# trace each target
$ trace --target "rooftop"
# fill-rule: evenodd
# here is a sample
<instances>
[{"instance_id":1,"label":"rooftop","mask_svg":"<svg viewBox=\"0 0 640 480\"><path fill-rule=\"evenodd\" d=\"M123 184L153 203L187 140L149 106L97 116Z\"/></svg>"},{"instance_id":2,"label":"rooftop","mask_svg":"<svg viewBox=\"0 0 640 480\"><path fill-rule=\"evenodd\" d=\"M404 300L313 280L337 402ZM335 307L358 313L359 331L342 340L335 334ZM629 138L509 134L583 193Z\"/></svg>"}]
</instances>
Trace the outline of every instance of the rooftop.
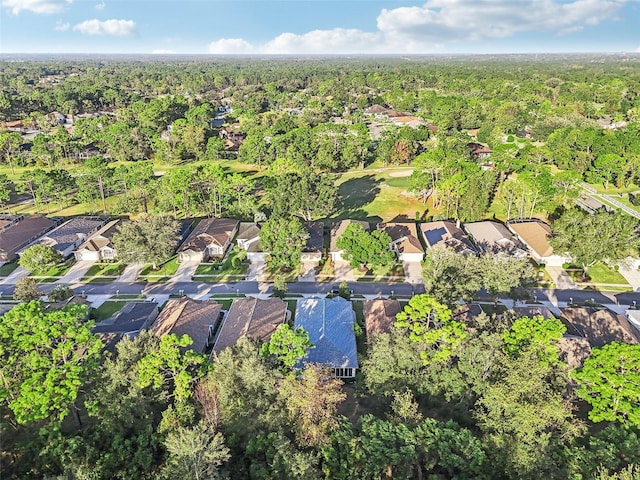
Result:
<instances>
[{"instance_id":1,"label":"rooftop","mask_svg":"<svg viewBox=\"0 0 640 480\"><path fill-rule=\"evenodd\" d=\"M454 222L446 221L435 221L421 224L420 228L424 239L428 247L433 247L437 245L441 245L451 249L458 253L468 252L471 253L477 253L476 248L466 234Z\"/></svg>"},{"instance_id":2,"label":"rooftop","mask_svg":"<svg viewBox=\"0 0 640 480\"><path fill-rule=\"evenodd\" d=\"M509 225L512 231L516 233L521 240L525 243L540 257L550 257L553 253L553 249L549 243L548 239L552 234L550 226L545 223L538 221L523 221L521 222L510 222Z\"/></svg>"},{"instance_id":3,"label":"rooftop","mask_svg":"<svg viewBox=\"0 0 640 480\"><path fill-rule=\"evenodd\" d=\"M363 301L363 309L366 327L367 339L371 340L374 335L382 333L388 333L395 321L395 315L401 311L400 303L396 300L388 299L374 299Z\"/></svg>"},{"instance_id":4,"label":"rooftop","mask_svg":"<svg viewBox=\"0 0 640 480\"><path fill-rule=\"evenodd\" d=\"M157 310L158 304L154 302L129 302L120 310L111 317L99 323L92 329L93 333L124 333L137 332L144 328L149 319Z\"/></svg>"},{"instance_id":5,"label":"rooftop","mask_svg":"<svg viewBox=\"0 0 640 480\"><path fill-rule=\"evenodd\" d=\"M333 368L358 368L355 334L354 329L354 314L351 303L340 297L329 298L305 298L298 300L294 327L303 329L308 332L311 343L315 346L308 350L303 362L326 364Z\"/></svg>"},{"instance_id":6,"label":"rooftop","mask_svg":"<svg viewBox=\"0 0 640 480\"><path fill-rule=\"evenodd\" d=\"M608 343L617 342L621 342L635 344L639 343L636 331L625 316L617 314L607 309L598 309L594 307L568 307L561 309L563 315L577 335L587 339L592 347L601 347Z\"/></svg>"},{"instance_id":7,"label":"rooftop","mask_svg":"<svg viewBox=\"0 0 640 480\"><path fill-rule=\"evenodd\" d=\"M272 298L263 300L252 297L247 297L234 300L225 318L214 345L214 354L218 354L228 347L235 345L239 338L245 336L263 342L267 342L275 330L286 318L287 304L279 298Z\"/></svg>"}]
</instances>

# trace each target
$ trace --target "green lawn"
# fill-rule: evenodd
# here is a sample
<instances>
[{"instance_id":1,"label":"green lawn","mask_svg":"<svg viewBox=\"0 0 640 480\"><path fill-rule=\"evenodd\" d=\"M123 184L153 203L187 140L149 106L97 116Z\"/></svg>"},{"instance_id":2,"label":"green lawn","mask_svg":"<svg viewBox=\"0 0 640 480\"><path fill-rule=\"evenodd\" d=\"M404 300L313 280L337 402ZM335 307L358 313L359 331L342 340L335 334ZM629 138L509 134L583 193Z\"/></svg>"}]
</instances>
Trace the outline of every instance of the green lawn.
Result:
<instances>
[{"instance_id":1,"label":"green lawn","mask_svg":"<svg viewBox=\"0 0 640 480\"><path fill-rule=\"evenodd\" d=\"M600 262L592 266L587 268L587 272L591 279L591 283L598 284L620 284L624 285L629 284L621 274L602 262Z\"/></svg>"},{"instance_id":2,"label":"green lawn","mask_svg":"<svg viewBox=\"0 0 640 480\"><path fill-rule=\"evenodd\" d=\"M91 310L91 316L97 323L106 319L110 317L126 305L127 302L123 301L106 301L100 307Z\"/></svg>"},{"instance_id":3,"label":"green lawn","mask_svg":"<svg viewBox=\"0 0 640 480\"><path fill-rule=\"evenodd\" d=\"M116 277L122 274L126 266L125 264L121 263L96 263L89 268L85 275L86 277L107 276Z\"/></svg>"},{"instance_id":4,"label":"green lawn","mask_svg":"<svg viewBox=\"0 0 640 480\"><path fill-rule=\"evenodd\" d=\"M153 270L152 265L146 265L141 271L140 276L164 276L169 277L175 274L179 266L176 255L162 264L159 265L157 270Z\"/></svg>"},{"instance_id":5,"label":"green lawn","mask_svg":"<svg viewBox=\"0 0 640 480\"><path fill-rule=\"evenodd\" d=\"M397 217L401 217L413 220L417 215L423 215L429 206L423 204L422 200L417 199L409 195L406 191L408 187L408 177L390 177L388 172L361 171L357 172L350 172L340 175L336 182L343 202L338 206L336 219L352 218L359 219L368 219L372 221L388 221Z\"/></svg>"},{"instance_id":6,"label":"green lawn","mask_svg":"<svg viewBox=\"0 0 640 480\"><path fill-rule=\"evenodd\" d=\"M53 267L48 270L40 272L33 272L30 276L36 279L37 283L49 283L57 281L61 277L65 275L74 263L73 259L68 261L60 264Z\"/></svg>"},{"instance_id":7,"label":"green lawn","mask_svg":"<svg viewBox=\"0 0 640 480\"><path fill-rule=\"evenodd\" d=\"M8 276L19 266L17 262L10 262L3 264L0 268L0 277L4 277Z\"/></svg>"},{"instance_id":8,"label":"green lawn","mask_svg":"<svg viewBox=\"0 0 640 480\"><path fill-rule=\"evenodd\" d=\"M196 276L205 275L210 275L214 276L223 275L246 275L249 265L244 263L238 263L239 259L234 267L234 258L237 258L238 254L234 249L224 263L205 263L198 265L195 274Z\"/></svg>"}]
</instances>

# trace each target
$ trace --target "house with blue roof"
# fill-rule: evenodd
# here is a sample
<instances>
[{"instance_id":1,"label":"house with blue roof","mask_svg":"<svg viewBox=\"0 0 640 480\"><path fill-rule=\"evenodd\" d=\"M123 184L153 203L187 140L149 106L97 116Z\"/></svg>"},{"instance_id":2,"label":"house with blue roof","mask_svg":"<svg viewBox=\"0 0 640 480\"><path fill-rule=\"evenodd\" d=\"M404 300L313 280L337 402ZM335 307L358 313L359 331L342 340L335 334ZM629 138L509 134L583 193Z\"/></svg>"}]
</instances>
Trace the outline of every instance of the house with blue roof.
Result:
<instances>
[{"instance_id":1,"label":"house with blue roof","mask_svg":"<svg viewBox=\"0 0 640 480\"><path fill-rule=\"evenodd\" d=\"M354 329L355 315L350 302L340 297L333 298L306 298L298 300L295 317L294 328L303 328L309 335L312 346L300 363L317 363L325 365L332 369L336 377L343 378L351 378L355 377L358 364L355 333Z\"/></svg>"}]
</instances>

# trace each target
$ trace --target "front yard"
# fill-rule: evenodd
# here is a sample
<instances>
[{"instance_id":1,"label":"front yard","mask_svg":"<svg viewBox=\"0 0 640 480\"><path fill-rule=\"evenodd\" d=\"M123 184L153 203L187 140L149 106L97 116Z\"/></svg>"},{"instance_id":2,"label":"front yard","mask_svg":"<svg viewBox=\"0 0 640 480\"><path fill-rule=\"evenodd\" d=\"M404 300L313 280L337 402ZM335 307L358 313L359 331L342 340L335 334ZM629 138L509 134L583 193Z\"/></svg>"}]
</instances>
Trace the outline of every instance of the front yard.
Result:
<instances>
[{"instance_id":1,"label":"front yard","mask_svg":"<svg viewBox=\"0 0 640 480\"><path fill-rule=\"evenodd\" d=\"M243 257L241 253L234 248L227 257L224 262L204 263L198 265L194 275L194 280L215 282L232 281L236 281L243 280L248 273L249 265Z\"/></svg>"},{"instance_id":2,"label":"front yard","mask_svg":"<svg viewBox=\"0 0 640 480\"><path fill-rule=\"evenodd\" d=\"M90 267L82 279L83 282L94 283L108 283L113 281L122 274L126 266L124 263L96 263Z\"/></svg>"}]
</instances>

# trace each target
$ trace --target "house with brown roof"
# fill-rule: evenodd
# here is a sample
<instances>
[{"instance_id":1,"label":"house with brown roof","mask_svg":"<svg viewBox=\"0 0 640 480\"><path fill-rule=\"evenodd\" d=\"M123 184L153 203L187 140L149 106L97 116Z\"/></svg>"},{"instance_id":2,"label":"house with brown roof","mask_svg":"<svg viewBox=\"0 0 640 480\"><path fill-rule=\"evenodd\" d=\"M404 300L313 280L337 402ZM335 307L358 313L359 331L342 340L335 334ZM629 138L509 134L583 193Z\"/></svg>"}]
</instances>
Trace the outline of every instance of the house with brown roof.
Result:
<instances>
[{"instance_id":1,"label":"house with brown roof","mask_svg":"<svg viewBox=\"0 0 640 480\"><path fill-rule=\"evenodd\" d=\"M224 218L207 218L200 221L200 222L178 249L178 262L194 261L203 262L212 257L220 259L223 258L227 250L239 228L239 221L234 219Z\"/></svg>"},{"instance_id":2,"label":"house with brown roof","mask_svg":"<svg viewBox=\"0 0 640 480\"><path fill-rule=\"evenodd\" d=\"M356 220L346 219L332 224L330 234L330 250L329 252L333 262L343 261L342 254L345 252L337 247L337 241L342 235L350 224L358 224L362 226L365 231L370 231L370 226L368 222Z\"/></svg>"},{"instance_id":3,"label":"house with brown roof","mask_svg":"<svg viewBox=\"0 0 640 480\"><path fill-rule=\"evenodd\" d=\"M74 251L74 255L77 261L91 261L112 260L117 257L117 251L112 243L114 234L117 233L120 226L126 220L120 219L110 221L92 235Z\"/></svg>"},{"instance_id":4,"label":"house with brown roof","mask_svg":"<svg viewBox=\"0 0 640 480\"><path fill-rule=\"evenodd\" d=\"M388 234L391 238L390 248L396 255L401 262L421 262L424 258L424 250L418 238L417 229L415 223L396 223L391 222L378 224L378 230L383 231Z\"/></svg>"},{"instance_id":5,"label":"house with brown roof","mask_svg":"<svg viewBox=\"0 0 640 480\"><path fill-rule=\"evenodd\" d=\"M287 304L279 298L260 299L252 297L233 299L231 307L225 317L214 344L212 355L218 355L226 348L235 345L239 338L246 336L261 342L268 342L275 330L287 319Z\"/></svg>"},{"instance_id":6,"label":"house with brown roof","mask_svg":"<svg viewBox=\"0 0 640 480\"><path fill-rule=\"evenodd\" d=\"M381 333L388 333L393 325L397 314L402 310L400 304L396 299L377 299L367 300L363 301L363 309L367 338L370 343L374 336Z\"/></svg>"},{"instance_id":7,"label":"house with brown roof","mask_svg":"<svg viewBox=\"0 0 640 480\"><path fill-rule=\"evenodd\" d=\"M440 246L451 249L457 253L462 254L471 254L476 255L478 251L467 235L456 223L449 221L435 221L420 224L420 230L423 238L428 249Z\"/></svg>"},{"instance_id":8,"label":"house with brown roof","mask_svg":"<svg viewBox=\"0 0 640 480\"><path fill-rule=\"evenodd\" d=\"M565 334L558 342L559 354L559 358L572 368L577 368L582 366L585 359L591 355L591 346L589 342L586 338L574 335Z\"/></svg>"},{"instance_id":9,"label":"house with brown roof","mask_svg":"<svg viewBox=\"0 0 640 480\"><path fill-rule=\"evenodd\" d=\"M507 223L508 227L524 244L527 248L531 257L539 264L551 266L559 266L570 261L570 257L555 254L553 248L550 244L548 239L553 235L549 225L539 220L524 220L522 221L511 221Z\"/></svg>"},{"instance_id":10,"label":"house with brown roof","mask_svg":"<svg viewBox=\"0 0 640 480\"><path fill-rule=\"evenodd\" d=\"M535 316L542 316L546 320L552 319L556 317L547 306L541 305L525 305L523 306L513 306L512 311L519 317L527 317L531 318Z\"/></svg>"},{"instance_id":11,"label":"house with brown roof","mask_svg":"<svg viewBox=\"0 0 640 480\"><path fill-rule=\"evenodd\" d=\"M77 247L86 241L88 237L99 229L107 222L108 218L98 217L88 217L80 216L71 219L59 226L51 230L37 240L34 244L41 244L49 246L59 252L63 258L70 256Z\"/></svg>"},{"instance_id":12,"label":"house with brown roof","mask_svg":"<svg viewBox=\"0 0 640 480\"><path fill-rule=\"evenodd\" d=\"M215 332L223 316L222 305L212 300L197 300L186 297L178 299L171 299L167 301L150 329L159 337L169 334L174 334L178 336L188 335L193 341L189 348L200 353L205 353L212 345Z\"/></svg>"},{"instance_id":13,"label":"house with brown roof","mask_svg":"<svg viewBox=\"0 0 640 480\"><path fill-rule=\"evenodd\" d=\"M528 254L524 247L514 234L503 224L495 221L478 221L480 222L465 223L463 226L465 230L473 240L481 253L487 255L515 257L518 258L526 257Z\"/></svg>"},{"instance_id":14,"label":"house with brown roof","mask_svg":"<svg viewBox=\"0 0 640 480\"><path fill-rule=\"evenodd\" d=\"M17 258L18 252L53 228L58 224L57 220L52 219L40 216L27 217L15 223L0 231L0 261L6 262L11 261Z\"/></svg>"},{"instance_id":15,"label":"house with brown roof","mask_svg":"<svg viewBox=\"0 0 640 480\"><path fill-rule=\"evenodd\" d=\"M639 343L637 332L626 317L605 308L585 307L568 307L560 309L567 324L569 334L578 336L586 339L592 347L601 347L608 343L619 342L634 344Z\"/></svg>"}]
</instances>

